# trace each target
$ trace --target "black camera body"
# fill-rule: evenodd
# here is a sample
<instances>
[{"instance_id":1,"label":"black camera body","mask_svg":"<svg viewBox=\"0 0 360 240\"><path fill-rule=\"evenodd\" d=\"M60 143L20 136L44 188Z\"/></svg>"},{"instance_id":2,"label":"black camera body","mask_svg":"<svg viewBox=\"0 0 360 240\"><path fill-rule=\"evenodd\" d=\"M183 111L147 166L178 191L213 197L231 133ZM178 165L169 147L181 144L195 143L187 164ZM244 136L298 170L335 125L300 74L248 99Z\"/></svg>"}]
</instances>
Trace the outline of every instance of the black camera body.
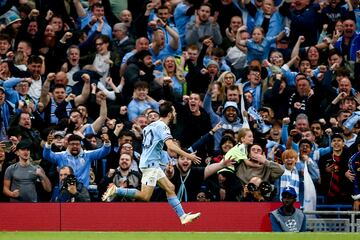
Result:
<instances>
[{"instance_id":1,"label":"black camera body","mask_svg":"<svg viewBox=\"0 0 360 240\"><path fill-rule=\"evenodd\" d=\"M64 182L62 186L61 190L67 190L69 186L74 185L78 184L77 183L77 177L76 179L75 175L71 174L67 176L64 180Z\"/></svg>"},{"instance_id":2,"label":"black camera body","mask_svg":"<svg viewBox=\"0 0 360 240\"><path fill-rule=\"evenodd\" d=\"M253 183L248 183L247 186L248 191L252 193L253 192L254 192L258 190L257 186Z\"/></svg>"}]
</instances>

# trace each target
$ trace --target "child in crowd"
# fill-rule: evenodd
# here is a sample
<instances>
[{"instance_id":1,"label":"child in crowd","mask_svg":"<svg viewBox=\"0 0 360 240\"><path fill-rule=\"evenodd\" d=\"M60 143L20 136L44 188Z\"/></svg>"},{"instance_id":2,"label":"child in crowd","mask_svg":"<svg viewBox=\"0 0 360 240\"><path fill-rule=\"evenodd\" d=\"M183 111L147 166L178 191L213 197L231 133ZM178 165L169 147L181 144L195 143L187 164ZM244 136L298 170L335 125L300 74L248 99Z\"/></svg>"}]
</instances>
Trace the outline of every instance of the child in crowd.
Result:
<instances>
[{"instance_id":1,"label":"child in crowd","mask_svg":"<svg viewBox=\"0 0 360 240\"><path fill-rule=\"evenodd\" d=\"M128 108L128 116L130 121L134 120L137 117L142 114L146 109L151 108L156 110L157 112L159 109L159 103L155 101L155 100L148 96L149 87L148 83L142 81L138 81L134 86L134 92L132 101L129 103Z\"/></svg>"},{"instance_id":2,"label":"child in crowd","mask_svg":"<svg viewBox=\"0 0 360 240\"><path fill-rule=\"evenodd\" d=\"M251 35L251 39L241 41L241 45L246 45L248 49L247 60L248 63L255 59L263 60L267 59L269 54L270 46L277 41L278 41L284 37L285 37L285 33L284 31L280 32L277 36L273 37L265 37L264 35L264 31L262 27L255 27Z\"/></svg>"},{"instance_id":3,"label":"child in crowd","mask_svg":"<svg viewBox=\"0 0 360 240\"><path fill-rule=\"evenodd\" d=\"M247 128L243 128L239 131L238 136L238 144L236 145L226 153L225 158L226 159L231 159L235 161L236 161L237 165L242 161L248 159L247 149L250 144L253 144L253 140L254 140L253 134L251 130ZM235 168L231 166L230 168L233 172Z\"/></svg>"}]
</instances>

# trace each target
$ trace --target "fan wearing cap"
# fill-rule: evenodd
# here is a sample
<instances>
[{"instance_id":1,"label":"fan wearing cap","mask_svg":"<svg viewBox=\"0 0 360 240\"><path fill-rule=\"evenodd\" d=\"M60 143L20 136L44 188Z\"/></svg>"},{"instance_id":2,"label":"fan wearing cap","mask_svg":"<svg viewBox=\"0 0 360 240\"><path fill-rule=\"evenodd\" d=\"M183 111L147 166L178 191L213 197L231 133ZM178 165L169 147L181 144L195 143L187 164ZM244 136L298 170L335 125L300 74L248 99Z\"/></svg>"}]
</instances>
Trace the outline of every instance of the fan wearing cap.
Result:
<instances>
[{"instance_id":1,"label":"fan wearing cap","mask_svg":"<svg viewBox=\"0 0 360 240\"><path fill-rule=\"evenodd\" d=\"M326 199L325 199L327 204L350 204L354 201L351 198L352 187L353 185L350 181L345 175L348 170L348 163L351 156L349 150L345 146L344 137L340 134L335 133L331 138L332 151L320 158L319 162L319 166L321 179L321 188L319 188Z\"/></svg>"},{"instance_id":2,"label":"fan wearing cap","mask_svg":"<svg viewBox=\"0 0 360 240\"><path fill-rule=\"evenodd\" d=\"M20 106L26 107L31 105L34 104L34 101L29 94L29 92L30 86L32 81L31 78L11 78L4 82L3 86L5 90L6 94L6 98L13 104L17 107Z\"/></svg>"},{"instance_id":3,"label":"fan wearing cap","mask_svg":"<svg viewBox=\"0 0 360 240\"><path fill-rule=\"evenodd\" d=\"M18 158L18 162L9 166L5 173L4 182L4 186L3 191L6 196L10 197L10 202L37 202L38 198L36 188L36 183L39 179L45 191L50 192L52 187L50 181L41 167L33 164L31 162L30 152L32 147L31 141L27 140L22 140L17 144L16 149L16 154Z\"/></svg>"},{"instance_id":4,"label":"fan wearing cap","mask_svg":"<svg viewBox=\"0 0 360 240\"><path fill-rule=\"evenodd\" d=\"M11 9L6 13L2 16L5 18L6 29L3 31L6 32L14 39L16 38L17 33L18 33L22 23L21 24L21 19L16 8L14 7Z\"/></svg>"},{"instance_id":5,"label":"fan wearing cap","mask_svg":"<svg viewBox=\"0 0 360 240\"><path fill-rule=\"evenodd\" d=\"M218 62L214 60L211 60L207 63L206 68L207 72L209 75L211 80L216 80L216 79L218 76L220 72L220 67Z\"/></svg>"},{"instance_id":6,"label":"fan wearing cap","mask_svg":"<svg viewBox=\"0 0 360 240\"><path fill-rule=\"evenodd\" d=\"M217 114L214 111L211 105L211 95L209 91L207 91L207 92L204 99L204 107L205 111L210 115L211 124L213 128L214 126L220 122L222 126L221 130L216 131L214 135L215 141L215 146L214 150L219 152L220 147L219 145L224 129L229 129L235 132L237 132L241 129L242 125L242 123L240 117L240 111L239 111L237 103L232 101L228 101L225 103L221 117Z\"/></svg>"},{"instance_id":7,"label":"fan wearing cap","mask_svg":"<svg viewBox=\"0 0 360 240\"><path fill-rule=\"evenodd\" d=\"M279 208L275 210L270 213L270 220L273 232L306 232L306 217L302 211L294 207L296 200L297 195L295 189L291 187L286 187L282 193L282 203L283 205Z\"/></svg>"},{"instance_id":8,"label":"fan wearing cap","mask_svg":"<svg viewBox=\"0 0 360 240\"><path fill-rule=\"evenodd\" d=\"M66 150L66 146L64 145L65 131L55 131L53 135L54 136L54 140L52 146L51 145L51 150L54 152L60 152Z\"/></svg>"}]
</instances>

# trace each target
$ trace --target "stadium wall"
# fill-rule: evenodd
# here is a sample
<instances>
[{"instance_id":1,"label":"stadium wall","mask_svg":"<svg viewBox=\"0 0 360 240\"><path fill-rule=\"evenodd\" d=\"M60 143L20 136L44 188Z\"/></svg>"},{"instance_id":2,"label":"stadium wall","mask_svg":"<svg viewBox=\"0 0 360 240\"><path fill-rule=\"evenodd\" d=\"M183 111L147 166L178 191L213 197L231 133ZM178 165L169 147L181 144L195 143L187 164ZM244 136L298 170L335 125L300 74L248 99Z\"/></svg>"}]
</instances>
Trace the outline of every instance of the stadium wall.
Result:
<instances>
[{"instance_id":1,"label":"stadium wall","mask_svg":"<svg viewBox=\"0 0 360 240\"><path fill-rule=\"evenodd\" d=\"M271 231L270 221L268 216L269 212L281 205L281 203L183 203L184 211L201 212L201 218L193 223L182 227L175 213L167 203L55 203L0 203L0 231L192 231L206 232L219 231L227 232L238 231L255 232Z\"/></svg>"}]
</instances>

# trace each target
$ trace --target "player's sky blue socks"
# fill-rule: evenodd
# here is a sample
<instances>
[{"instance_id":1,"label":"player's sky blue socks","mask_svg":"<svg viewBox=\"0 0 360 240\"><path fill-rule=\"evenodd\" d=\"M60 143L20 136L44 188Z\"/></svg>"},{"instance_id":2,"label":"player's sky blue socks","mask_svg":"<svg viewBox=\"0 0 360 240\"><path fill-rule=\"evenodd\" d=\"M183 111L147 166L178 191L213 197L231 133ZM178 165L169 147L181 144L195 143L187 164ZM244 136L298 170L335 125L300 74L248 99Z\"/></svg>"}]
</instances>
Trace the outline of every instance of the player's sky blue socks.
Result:
<instances>
[{"instance_id":1,"label":"player's sky blue socks","mask_svg":"<svg viewBox=\"0 0 360 240\"><path fill-rule=\"evenodd\" d=\"M134 188L126 188L118 187L120 188L116 188L116 193L121 196L133 198L138 190Z\"/></svg>"},{"instance_id":2,"label":"player's sky blue socks","mask_svg":"<svg viewBox=\"0 0 360 240\"><path fill-rule=\"evenodd\" d=\"M180 202L176 196L172 196L174 197L169 197L167 198L168 202L172 207L175 210L176 214L180 217L184 215L185 213Z\"/></svg>"}]
</instances>

